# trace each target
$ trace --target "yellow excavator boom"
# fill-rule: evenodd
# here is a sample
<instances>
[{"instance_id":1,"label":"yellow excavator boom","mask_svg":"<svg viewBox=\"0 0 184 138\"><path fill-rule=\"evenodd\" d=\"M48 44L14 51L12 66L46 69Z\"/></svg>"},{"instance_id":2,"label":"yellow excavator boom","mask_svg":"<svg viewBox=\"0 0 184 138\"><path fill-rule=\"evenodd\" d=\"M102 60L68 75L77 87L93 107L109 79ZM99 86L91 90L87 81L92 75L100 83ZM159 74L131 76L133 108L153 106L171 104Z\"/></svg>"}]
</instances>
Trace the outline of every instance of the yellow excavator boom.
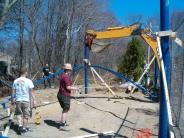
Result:
<instances>
[{"instance_id":1,"label":"yellow excavator boom","mask_svg":"<svg viewBox=\"0 0 184 138\"><path fill-rule=\"evenodd\" d=\"M118 38L127 37L135 35L140 35L143 40L151 47L156 57L158 64L160 70L160 62L157 51L157 43L156 39L153 38L153 36L147 34L149 30L147 29L140 29L140 25L139 24L135 24L127 27L116 27L108 28L104 31L98 31L90 30L86 31L86 34L89 35L93 36L95 40L96 39L105 39Z\"/></svg>"},{"instance_id":2,"label":"yellow excavator boom","mask_svg":"<svg viewBox=\"0 0 184 138\"><path fill-rule=\"evenodd\" d=\"M87 34L91 34L96 36L95 39L103 39L118 38L131 36L134 31L139 28L140 25L138 24L134 24L136 25L132 25L128 27L116 27L108 28L104 31L100 31L98 32L93 30L89 30L88 29Z\"/></svg>"},{"instance_id":3,"label":"yellow excavator boom","mask_svg":"<svg viewBox=\"0 0 184 138\"><path fill-rule=\"evenodd\" d=\"M157 60L159 69L160 69L160 62L157 50L158 47L156 39L155 40L152 36L145 34L141 34L142 39L151 47Z\"/></svg>"}]
</instances>

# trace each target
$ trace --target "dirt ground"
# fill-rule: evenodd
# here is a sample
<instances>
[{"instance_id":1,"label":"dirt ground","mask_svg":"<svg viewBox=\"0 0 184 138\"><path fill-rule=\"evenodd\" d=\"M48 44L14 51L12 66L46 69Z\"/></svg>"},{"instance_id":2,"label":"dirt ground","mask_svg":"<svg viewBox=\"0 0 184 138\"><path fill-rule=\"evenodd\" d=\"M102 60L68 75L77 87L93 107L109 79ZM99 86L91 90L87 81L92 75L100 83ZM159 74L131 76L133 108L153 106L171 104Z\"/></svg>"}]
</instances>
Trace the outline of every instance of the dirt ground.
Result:
<instances>
[{"instance_id":1,"label":"dirt ground","mask_svg":"<svg viewBox=\"0 0 184 138\"><path fill-rule=\"evenodd\" d=\"M116 89L115 91L119 98L113 98L108 101L108 95L106 91L100 90L90 89L88 96L84 98L72 99L71 104L71 109L69 113L68 119L69 125L69 131L60 131L58 128L61 112L62 111L56 97L58 89L44 89L36 91L36 96L38 100L38 105L43 105L39 107L35 110L33 110L33 117L30 121L29 125L33 132L29 132L19 136L16 132L16 119L14 119L14 125L10 130L8 136L11 138L67 138L76 136L80 136L89 134L100 133L108 131L114 131L114 137L120 137L135 138L141 135L147 135L141 131L145 130L150 131L151 138L158 137L159 104L151 101L147 98L141 93L135 93L133 98L123 92L125 91L121 89ZM40 125L34 124L34 119L36 111L39 111L42 120ZM1 120L1 125L6 122L7 122L8 118ZM4 110L0 109L1 111L1 119ZM74 96L79 96L78 94ZM44 104L49 104L45 106Z\"/></svg>"}]
</instances>

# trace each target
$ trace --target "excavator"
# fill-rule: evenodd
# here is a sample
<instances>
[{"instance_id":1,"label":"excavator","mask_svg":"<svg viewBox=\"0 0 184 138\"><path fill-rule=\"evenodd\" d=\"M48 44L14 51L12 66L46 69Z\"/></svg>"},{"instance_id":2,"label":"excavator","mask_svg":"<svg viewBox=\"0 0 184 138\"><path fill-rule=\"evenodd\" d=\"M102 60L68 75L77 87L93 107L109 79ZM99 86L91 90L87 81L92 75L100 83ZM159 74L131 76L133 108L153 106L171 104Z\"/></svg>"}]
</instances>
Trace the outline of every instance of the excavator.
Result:
<instances>
[{"instance_id":1,"label":"excavator","mask_svg":"<svg viewBox=\"0 0 184 138\"><path fill-rule=\"evenodd\" d=\"M85 42L85 46L89 48L90 51L94 39L96 39L100 40L101 39L120 38L124 37L135 36L139 35L152 49L157 60L158 66L162 73L163 84L164 88L167 109L167 113L169 126L170 132L169 131L170 137L174 138L173 124L171 110L170 102L168 93L168 88L166 78L166 76L164 64L162 57L162 51L160 43L160 37L164 36L168 36L176 42L179 46L184 47L184 42L176 36L176 32L172 32L171 30L167 31L163 31L159 32L156 33L156 38L154 38L151 34L149 29L148 28L142 29L140 24L134 24L127 27L118 27L108 28L104 31L100 31L88 30L86 32Z\"/></svg>"},{"instance_id":2,"label":"excavator","mask_svg":"<svg viewBox=\"0 0 184 138\"><path fill-rule=\"evenodd\" d=\"M134 24L127 27L114 27L108 28L104 31L87 30L86 32L85 41L85 46L87 46L90 51L93 43L94 38L95 39L97 40L104 39L120 38L132 36L136 36L139 35L152 49L154 53L157 60L158 66L160 69L160 63L159 56L157 51L158 51L157 41L151 34L148 28L142 29L140 24Z\"/></svg>"}]
</instances>

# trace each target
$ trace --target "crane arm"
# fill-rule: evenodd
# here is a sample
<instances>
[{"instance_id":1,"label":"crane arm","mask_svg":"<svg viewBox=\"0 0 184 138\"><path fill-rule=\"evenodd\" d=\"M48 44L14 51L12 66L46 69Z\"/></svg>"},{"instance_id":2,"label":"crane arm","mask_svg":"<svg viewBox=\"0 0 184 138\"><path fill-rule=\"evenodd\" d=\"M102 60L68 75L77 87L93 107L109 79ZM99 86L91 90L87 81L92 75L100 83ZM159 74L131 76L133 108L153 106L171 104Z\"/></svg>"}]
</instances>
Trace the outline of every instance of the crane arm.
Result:
<instances>
[{"instance_id":1,"label":"crane arm","mask_svg":"<svg viewBox=\"0 0 184 138\"><path fill-rule=\"evenodd\" d=\"M86 31L86 42L85 42L88 47L89 45L89 49L91 49L91 47L93 39L103 39L120 38L127 37L136 35L140 35L143 40L151 47L156 57L158 63L159 69L160 67L160 62L159 57L157 51L157 41L152 36L147 34L148 30L146 29L140 29L140 25L139 24L135 24L127 27L118 27L108 28L104 31L98 31L90 30Z\"/></svg>"},{"instance_id":2,"label":"crane arm","mask_svg":"<svg viewBox=\"0 0 184 138\"><path fill-rule=\"evenodd\" d=\"M156 57L158 64L159 70L160 68L160 61L157 50L158 47L157 42L153 37L147 34L141 34L141 38L151 47L154 53L154 54Z\"/></svg>"},{"instance_id":3,"label":"crane arm","mask_svg":"<svg viewBox=\"0 0 184 138\"><path fill-rule=\"evenodd\" d=\"M95 39L103 39L118 38L131 36L133 32L139 28L140 26L139 24L135 24L127 27L118 27L108 28L104 31L100 31L98 32L93 30L89 30L85 33L89 34L93 34L95 37Z\"/></svg>"}]
</instances>

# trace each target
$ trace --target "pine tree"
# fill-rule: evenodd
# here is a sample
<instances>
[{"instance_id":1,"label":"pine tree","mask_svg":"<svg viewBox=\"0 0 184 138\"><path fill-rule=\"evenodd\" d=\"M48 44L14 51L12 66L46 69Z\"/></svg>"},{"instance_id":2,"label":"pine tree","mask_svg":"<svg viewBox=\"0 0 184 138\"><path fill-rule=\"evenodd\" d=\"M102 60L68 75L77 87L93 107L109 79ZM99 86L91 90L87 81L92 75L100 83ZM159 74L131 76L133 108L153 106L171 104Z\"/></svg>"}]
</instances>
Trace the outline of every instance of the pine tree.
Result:
<instances>
[{"instance_id":1,"label":"pine tree","mask_svg":"<svg viewBox=\"0 0 184 138\"><path fill-rule=\"evenodd\" d=\"M138 38L134 37L131 42L129 42L127 50L125 54L126 55L123 55L119 58L118 63L118 72L122 73L126 76L134 80L135 82L138 79L141 74L144 64L144 50L140 40Z\"/></svg>"}]
</instances>

